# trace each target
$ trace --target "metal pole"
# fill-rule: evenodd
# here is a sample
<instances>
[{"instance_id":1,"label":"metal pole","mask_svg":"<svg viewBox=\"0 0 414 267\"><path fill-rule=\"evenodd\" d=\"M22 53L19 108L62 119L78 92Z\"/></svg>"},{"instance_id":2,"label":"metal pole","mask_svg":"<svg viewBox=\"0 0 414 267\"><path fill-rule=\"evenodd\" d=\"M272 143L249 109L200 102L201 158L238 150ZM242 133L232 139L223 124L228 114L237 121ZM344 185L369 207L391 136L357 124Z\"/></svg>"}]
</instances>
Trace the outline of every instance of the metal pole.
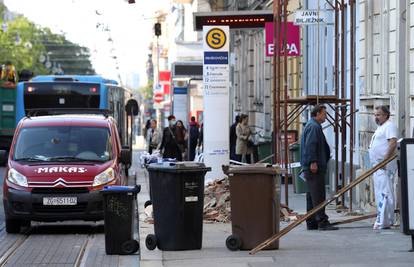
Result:
<instances>
[{"instance_id":1,"label":"metal pole","mask_svg":"<svg viewBox=\"0 0 414 267\"><path fill-rule=\"evenodd\" d=\"M353 161L354 139L354 122L355 100L354 102L355 94L355 69L354 71L355 65L355 49L354 51L355 46L354 33L355 28L354 0L350 0L350 19L351 19L350 23L351 27L350 34L350 97L350 113L351 111L350 118L350 146L349 150L350 156L350 161L349 182L352 183L353 179ZM349 192L350 196L349 211L352 211L352 201L353 203L352 188Z\"/></svg>"},{"instance_id":2,"label":"metal pole","mask_svg":"<svg viewBox=\"0 0 414 267\"><path fill-rule=\"evenodd\" d=\"M156 52L157 56L157 86L159 83L159 59L160 55L159 54L159 36L157 36L157 54Z\"/></svg>"},{"instance_id":3,"label":"metal pole","mask_svg":"<svg viewBox=\"0 0 414 267\"><path fill-rule=\"evenodd\" d=\"M277 156L278 163L282 163L281 156L282 145L281 140L282 140L281 133L281 91L282 90L281 83L281 74L282 70L281 65L281 55L283 47L281 47L282 39L281 31L282 27L282 8L283 8L281 0L276 0L278 1L277 20L277 26L276 24L278 34L277 37L277 60L276 64L278 69L277 78L278 76L277 83L277 96L276 94L277 100L276 104L277 112L277 142L279 143L278 147ZM288 197L285 194L285 204L287 204L286 198ZM286 172L285 177L286 179L287 174ZM286 189L286 182L285 187Z\"/></svg>"},{"instance_id":4,"label":"metal pole","mask_svg":"<svg viewBox=\"0 0 414 267\"><path fill-rule=\"evenodd\" d=\"M279 11L279 0L273 1L273 13L274 37L273 44L274 42L273 65L273 146L274 152L273 163L279 163L279 126L280 122L278 106L278 102L279 78L278 76L279 70L278 60L279 56L279 29L278 25Z\"/></svg>"},{"instance_id":5,"label":"metal pole","mask_svg":"<svg viewBox=\"0 0 414 267\"><path fill-rule=\"evenodd\" d=\"M287 134L288 128L287 115L288 111L287 104L288 95L287 74L288 67L287 60L287 37L287 8L288 0L284 0L283 16L283 20L284 31L283 40L284 62L284 68L283 72L284 76L283 83L284 81L284 103L283 101L284 108L284 112L283 110L284 116L284 156L285 168L287 171L289 162L288 151L288 132ZM288 175L286 172L285 179L285 203L288 207Z\"/></svg>"},{"instance_id":6,"label":"metal pole","mask_svg":"<svg viewBox=\"0 0 414 267\"><path fill-rule=\"evenodd\" d=\"M339 40L338 36L339 28L339 20L338 3L339 2L335 1L335 50L334 61L335 59L334 68L334 73L335 93L336 99L339 99L339 81L338 62L339 64L338 52L339 44L338 46ZM335 105L335 122L334 126L335 136L335 191L336 193L339 189L339 165L338 161L339 155L339 131L338 133L339 128L338 126L339 116L338 112L339 112L338 108L339 106L338 101Z\"/></svg>"},{"instance_id":7,"label":"metal pole","mask_svg":"<svg viewBox=\"0 0 414 267\"><path fill-rule=\"evenodd\" d=\"M318 106L319 104L319 96L320 90L319 85L320 87L320 28L319 19L320 5L320 1L318 0L318 6L317 10L318 14L317 31L317 89L316 102Z\"/></svg>"},{"instance_id":8,"label":"metal pole","mask_svg":"<svg viewBox=\"0 0 414 267\"><path fill-rule=\"evenodd\" d=\"M272 134L273 140L272 139L273 145L273 162L275 165L278 161L277 160L277 156L278 144L276 134L277 130L276 107L276 95L277 79L276 75L277 71L276 63L277 43L276 37L277 35L277 29L276 25L277 15L277 2L273 0L273 37L274 35L273 42L274 47L273 52L273 57L272 55L273 61L273 70L272 74L273 78L272 82L273 92L273 125L273 136Z\"/></svg>"},{"instance_id":9,"label":"metal pole","mask_svg":"<svg viewBox=\"0 0 414 267\"><path fill-rule=\"evenodd\" d=\"M157 86L154 88L158 88L159 80L159 73L160 75L159 66L159 36L156 37L157 41L157 50L156 54L157 58L157 74L155 86ZM160 125L164 125L163 124L161 120L162 116L160 108L157 108L156 111L156 117L158 122L160 122Z\"/></svg>"},{"instance_id":10,"label":"metal pole","mask_svg":"<svg viewBox=\"0 0 414 267\"><path fill-rule=\"evenodd\" d=\"M345 27L345 0L342 0L341 3L341 98L344 99L346 98L345 85ZM341 165L342 187L345 187L345 176L346 150L346 106L342 102L341 107L341 145L342 149L341 154ZM345 202L344 204L345 198L343 194L341 199L342 203L342 206L345 207Z\"/></svg>"}]
</instances>

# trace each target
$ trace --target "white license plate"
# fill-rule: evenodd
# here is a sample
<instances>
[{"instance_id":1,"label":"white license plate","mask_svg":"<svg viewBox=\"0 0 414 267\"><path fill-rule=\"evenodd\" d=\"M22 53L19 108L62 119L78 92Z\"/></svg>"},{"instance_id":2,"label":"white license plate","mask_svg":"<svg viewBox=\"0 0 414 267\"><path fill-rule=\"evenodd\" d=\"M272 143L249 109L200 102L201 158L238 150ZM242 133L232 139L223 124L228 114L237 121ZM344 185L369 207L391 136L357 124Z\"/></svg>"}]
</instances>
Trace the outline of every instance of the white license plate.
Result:
<instances>
[{"instance_id":1,"label":"white license plate","mask_svg":"<svg viewBox=\"0 0 414 267\"><path fill-rule=\"evenodd\" d=\"M77 197L44 197L43 200L43 205L54 205L52 206L61 205L77 205Z\"/></svg>"}]
</instances>

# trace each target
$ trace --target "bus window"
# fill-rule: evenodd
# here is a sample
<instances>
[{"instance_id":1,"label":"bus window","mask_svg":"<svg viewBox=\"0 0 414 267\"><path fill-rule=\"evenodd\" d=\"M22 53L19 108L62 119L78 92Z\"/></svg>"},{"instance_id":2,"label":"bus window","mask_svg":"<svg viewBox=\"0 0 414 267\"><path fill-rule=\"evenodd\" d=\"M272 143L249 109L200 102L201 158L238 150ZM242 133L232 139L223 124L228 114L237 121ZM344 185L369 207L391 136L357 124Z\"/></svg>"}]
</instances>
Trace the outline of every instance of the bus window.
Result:
<instances>
[{"instance_id":1,"label":"bus window","mask_svg":"<svg viewBox=\"0 0 414 267\"><path fill-rule=\"evenodd\" d=\"M84 83L79 83L57 82L52 83L38 82L34 82L32 83L25 83L24 88L24 96L25 110L31 109L46 108L50 109L59 108L99 108L100 98L99 92L100 88L100 84Z\"/></svg>"}]
</instances>

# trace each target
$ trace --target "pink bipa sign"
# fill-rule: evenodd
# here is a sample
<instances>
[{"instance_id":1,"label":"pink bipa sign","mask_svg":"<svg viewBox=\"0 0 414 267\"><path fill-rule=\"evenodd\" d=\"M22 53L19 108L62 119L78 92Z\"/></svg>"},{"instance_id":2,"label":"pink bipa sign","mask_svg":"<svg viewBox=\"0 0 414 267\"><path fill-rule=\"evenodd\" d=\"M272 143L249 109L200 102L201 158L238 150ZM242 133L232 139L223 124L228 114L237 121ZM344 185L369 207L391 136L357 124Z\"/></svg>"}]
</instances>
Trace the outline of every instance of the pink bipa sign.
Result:
<instances>
[{"instance_id":1,"label":"pink bipa sign","mask_svg":"<svg viewBox=\"0 0 414 267\"><path fill-rule=\"evenodd\" d=\"M280 45L281 50L280 51L280 56L284 55L285 51L287 51L287 56L300 56L300 26L294 25L293 22L287 22L286 47L287 48L283 49L284 25L283 21L281 24ZM265 28L266 56L273 56L274 50L274 29L273 22L265 22Z\"/></svg>"}]
</instances>

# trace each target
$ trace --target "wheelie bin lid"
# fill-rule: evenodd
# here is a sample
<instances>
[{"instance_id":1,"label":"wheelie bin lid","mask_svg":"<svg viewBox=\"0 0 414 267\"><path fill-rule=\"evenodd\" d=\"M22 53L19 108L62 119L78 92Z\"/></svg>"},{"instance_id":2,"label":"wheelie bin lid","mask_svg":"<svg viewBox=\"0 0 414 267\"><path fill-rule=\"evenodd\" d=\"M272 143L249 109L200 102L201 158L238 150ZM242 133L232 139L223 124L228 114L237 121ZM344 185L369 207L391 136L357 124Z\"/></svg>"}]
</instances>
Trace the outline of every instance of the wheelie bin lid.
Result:
<instances>
[{"instance_id":1,"label":"wheelie bin lid","mask_svg":"<svg viewBox=\"0 0 414 267\"><path fill-rule=\"evenodd\" d=\"M104 186L104 187L100 192L104 194L123 194L130 193L137 194L139 193L141 189L141 185L136 185L134 186Z\"/></svg>"},{"instance_id":2,"label":"wheelie bin lid","mask_svg":"<svg viewBox=\"0 0 414 267\"><path fill-rule=\"evenodd\" d=\"M206 167L204 163L198 162L188 161L185 161L181 162L171 162L153 163L149 164L147 170L150 171L172 172L176 173L179 172L204 172L211 171L211 167Z\"/></svg>"},{"instance_id":3,"label":"wheelie bin lid","mask_svg":"<svg viewBox=\"0 0 414 267\"><path fill-rule=\"evenodd\" d=\"M263 163L256 163L258 164L240 165L222 165L222 169L224 173L224 174L228 175L237 174L263 174L278 175L282 173L282 168L278 165L274 165Z\"/></svg>"}]
</instances>

